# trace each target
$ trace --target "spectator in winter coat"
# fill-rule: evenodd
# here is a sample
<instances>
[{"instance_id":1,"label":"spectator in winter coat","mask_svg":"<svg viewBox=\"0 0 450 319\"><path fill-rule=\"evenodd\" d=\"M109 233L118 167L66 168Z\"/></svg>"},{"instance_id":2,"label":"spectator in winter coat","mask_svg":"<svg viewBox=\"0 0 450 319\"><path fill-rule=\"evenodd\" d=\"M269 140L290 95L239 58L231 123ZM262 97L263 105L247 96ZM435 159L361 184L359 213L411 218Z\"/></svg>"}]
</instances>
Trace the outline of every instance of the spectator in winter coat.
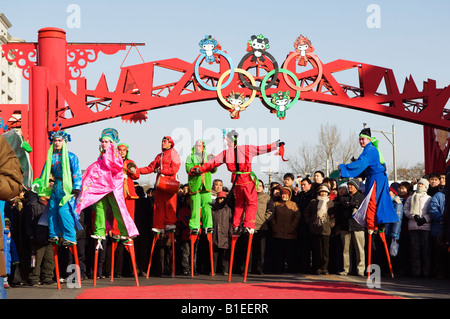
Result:
<instances>
[{"instance_id":1,"label":"spectator in winter coat","mask_svg":"<svg viewBox=\"0 0 450 319\"><path fill-rule=\"evenodd\" d=\"M334 202L329 199L330 190L326 184L319 185L317 198L312 200L305 211L305 219L309 227L312 238L312 269L314 274L328 274L329 250L329 242L332 228L335 224L334 211L333 213Z\"/></svg>"},{"instance_id":2,"label":"spectator in winter coat","mask_svg":"<svg viewBox=\"0 0 450 319\"><path fill-rule=\"evenodd\" d=\"M255 227L255 234L253 238L251 261L252 259L252 273L259 274L263 274L264 263L264 259L266 248L266 241L269 234L269 222L273 216L274 205L269 194L264 193L264 183L260 179L259 186L257 191L258 201L258 207L256 216Z\"/></svg>"},{"instance_id":3,"label":"spectator in winter coat","mask_svg":"<svg viewBox=\"0 0 450 319\"><path fill-rule=\"evenodd\" d=\"M421 178L417 184L417 192L410 196L407 200L404 206L404 213L408 220L408 228L410 237L411 247L412 270L414 276L424 276L429 277L431 273L430 264L431 259L430 238L431 218L429 214L429 207L431 198L427 193L429 184L427 179Z\"/></svg>"},{"instance_id":4,"label":"spectator in winter coat","mask_svg":"<svg viewBox=\"0 0 450 319\"><path fill-rule=\"evenodd\" d=\"M8 201L19 195L22 189L23 173L18 159L14 151L4 136L0 134L0 201ZM6 261L4 251L4 247L3 236L0 236L0 277L6 277ZM3 285L0 285L0 299L6 299L6 292ZM3 223L0 223L0 233L3 234Z\"/></svg>"},{"instance_id":5,"label":"spectator in winter coat","mask_svg":"<svg viewBox=\"0 0 450 319\"><path fill-rule=\"evenodd\" d=\"M283 187L281 191L281 199L277 202L274 203L274 210L273 217L270 222L272 232L272 236L274 244L274 252L275 272L278 273L283 272L286 260L287 266L287 272L294 272L294 252L297 235L298 224L300 219L300 212L296 203L290 200L292 192L290 188Z\"/></svg>"},{"instance_id":6,"label":"spectator in winter coat","mask_svg":"<svg viewBox=\"0 0 450 319\"><path fill-rule=\"evenodd\" d=\"M231 241L232 231L232 211L225 201L227 194L223 191L217 192L216 202L212 205L213 233L213 252L215 273L223 273L224 275L228 275Z\"/></svg>"},{"instance_id":7,"label":"spectator in winter coat","mask_svg":"<svg viewBox=\"0 0 450 319\"><path fill-rule=\"evenodd\" d=\"M357 275L364 276L365 266L365 236L364 227L362 226L352 218L353 213L357 210L364 199L364 195L358 191L360 183L359 183L358 179L350 179L347 184L348 191L348 195L340 197L340 199L336 204L335 210L336 214L336 224L340 224L340 230L343 249L343 271L339 272L339 275L348 275L350 271L351 243L353 243L356 259L355 258Z\"/></svg>"},{"instance_id":8,"label":"spectator in winter coat","mask_svg":"<svg viewBox=\"0 0 450 319\"><path fill-rule=\"evenodd\" d=\"M430 201L429 214L431 218L431 237L432 253L437 278L441 279L444 278L445 271L450 265L448 265L447 251L444 246L442 238L438 237L441 235L443 218L445 210L445 186L444 189L435 194Z\"/></svg>"},{"instance_id":9,"label":"spectator in winter coat","mask_svg":"<svg viewBox=\"0 0 450 319\"><path fill-rule=\"evenodd\" d=\"M31 286L35 286L39 284L39 282L47 284L54 283L53 278L53 272L55 268L52 245L48 240L49 236L49 231L48 226L40 225L39 221L46 208L48 198L42 197L38 197L33 191L27 191L24 196L25 201L24 210L24 223L25 233L30 242L32 254L32 263L33 267L29 276L29 283Z\"/></svg>"}]
</instances>

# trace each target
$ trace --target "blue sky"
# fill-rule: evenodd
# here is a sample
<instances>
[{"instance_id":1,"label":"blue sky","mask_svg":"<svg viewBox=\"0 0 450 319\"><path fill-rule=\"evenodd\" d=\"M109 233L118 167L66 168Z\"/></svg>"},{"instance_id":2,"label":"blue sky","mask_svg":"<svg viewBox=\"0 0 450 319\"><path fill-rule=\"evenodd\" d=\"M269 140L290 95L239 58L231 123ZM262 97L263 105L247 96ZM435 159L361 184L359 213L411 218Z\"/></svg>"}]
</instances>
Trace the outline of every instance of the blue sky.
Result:
<instances>
[{"instance_id":1,"label":"blue sky","mask_svg":"<svg viewBox=\"0 0 450 319\"><path fill-rule=\"evenodd\" d=\"M192 63L198 55L198 41L207 34L213 35L237 64L245 54L246 43L251 35L262 33L270 39L270 52L281 64L292 49L293 42L301 34L308 36L323 63L343 59L392 68L401 90L405 78L412 75L421 91L423 80L435 79L439 88L449 85L450 47L448 39L450 3L446 1L304 1L300 0L211 2L207 1L94 1L15 1L3 3L0 9L12 23L11 34L30 42L37 42L37 30L46 27L58 27L66 30L68 42L144 42L145 46L138 49L146 62L176 57ZM241 116L240 120L231 120L227 111L223 110L215 100L175 106L148 112L148 122L140 124L123 123L120 119L113 119L69 129L72 139L70 150L77 154L83 170L98 157L98 138L103 128L112 127L118 129L122 141L130 145L131 157L140 167L149 164L160 151L161 136L186 132L194 142L194 132L200 122L203 134L209 129L236 128L253 129L263 136L256 142L269 142L273 138L282 138L286 143L287 154L294 153L304 143L316 143L321 123L336 124L344 137L359 133L363 123L375 130L390 131L395 123L397 144L397 163L404 162L410 165L424 161L422 126L385 117L318 103L298 102L290 109L286 120L280 121L257 100ZM94 89L102 72L106 75L110 89L115 87L126 50L112 56L103 55L83 71L88 87ZM366 21L370 14L367 9L370 4L376 4L380 9L381 28L368 28ZM69 28L67 22L70 13L65 11L71 3L80 7L80 27ZM392 146L381 134L373 133L380 139L380 146L390 171L392 167ZM273 163L273 155L266 155L267 158L256 162L254 168L259 177L267 182L267 163ZM141 58L132 50L124 65L141 64ZM225 167L221 167L216 175L228 185L230 176ZM338 81L349 84L357 79L346 75ZM286 167L276 158L275 170L286 171ZM170 76L163 73L157 80L164 84ZM184 170L180 168L180 178L185 182L187 177ZM27 103L26 91L23 103ZM27 81L22 85L27 89Z\"/></svg>"}]
</instances>

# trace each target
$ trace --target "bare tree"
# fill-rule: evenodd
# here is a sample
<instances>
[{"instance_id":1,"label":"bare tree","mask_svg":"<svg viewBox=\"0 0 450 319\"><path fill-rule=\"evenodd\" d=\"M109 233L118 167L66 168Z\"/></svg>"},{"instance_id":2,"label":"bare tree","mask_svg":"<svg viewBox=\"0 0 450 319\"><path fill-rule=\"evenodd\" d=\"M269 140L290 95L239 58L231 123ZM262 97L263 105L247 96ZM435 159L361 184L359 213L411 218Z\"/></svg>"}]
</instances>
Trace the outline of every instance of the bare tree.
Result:
<instances>
[{"instance_id":1,"label":"bare tree","mask_svg":"<svg viewBox=\"0 0 450 319\"><path fill-rule=\"evenodd\" d=\"M285 162L287 171L297 175L305 176L307 174L312 175L317 169L326 172L328 159L330 171L337 169L337 165L343 163L348 163L352 157L358 157L361 151L356 135L352 131L348 136L344 138L336 125L331 125L327 123L321 125L318 136L318 141L316 144L310 143L304 143L300 146L295 154L289 154L289 162Z\"/></svg>"},{"instance_id":2,"label":"bare tree","mask_svg":"<svg viewBox=\"0 0 450 319\"><path fill-rule=\"evenodd\" d=\"M291 159L287 162L286 162L290 173L291 171L295 175L306 176L306 174L312 174L315 169L316 169L317 165L317 147L309 143L303 143L294 155L289 157Z\"/></svg>"},{"instance_id":3,"label":"bare tree","mask_svg":"<svg viewBox=\"0 0 450 319\"><path fill-rule=\"evenodd\" d=\"M411 181L414 179L419 179L423 176L425 175L425 170L424 163L417 163L411 166L408 166L406 162L400 162L402 163L397 163L397 180L402 181ZM394 179L394 173L392 170L389 175L389 179Z\"/></svg>"}]
</instances>

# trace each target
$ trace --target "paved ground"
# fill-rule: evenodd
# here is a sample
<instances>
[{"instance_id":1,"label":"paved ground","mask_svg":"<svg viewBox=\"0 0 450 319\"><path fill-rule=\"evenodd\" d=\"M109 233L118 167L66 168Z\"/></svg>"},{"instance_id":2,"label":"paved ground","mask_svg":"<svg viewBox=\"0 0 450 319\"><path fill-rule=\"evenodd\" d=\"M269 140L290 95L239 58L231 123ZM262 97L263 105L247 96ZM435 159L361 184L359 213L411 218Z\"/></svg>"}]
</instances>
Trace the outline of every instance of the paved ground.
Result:
<instances>
[{"instance_id":1,"label":"paved ground","mask_svg":"<svg viewBox=\"0 0 450 319\"><path fill-rule=\"evenodd\" d=\"M398 278L382 277L379 283L381 288L372 288L397 296L403 297L409 299L450 299L450 280L427 279L404 277ZM114 278L114 282L111 282L109 278L97 280L96 287L93 287L93 280L83 280L81 288L69 288L64 282L61 286L61 290L57 290L57 285L46 285L31 287L25 286L15 287L7 289L8 299L75 299L84 289L95 288L101 288L115 286L136 286L134 277L128 278ZM248 274L247 283L311 281L327 281L351 283L357 284L367 288L367 279L363 277L351 276L323 275L319 276L313 275L287 274L277 275L256 275ZM218 275L212 277L205 275L200 275L193 278L188 276L166 277L139 277L139 286L145 286L162 285L185 284L195 283L200 284L207 284L228 283L228 276ZM243 282L243 277L239 275L233 275L232 282Z\"/></svg>"}]
</instances>

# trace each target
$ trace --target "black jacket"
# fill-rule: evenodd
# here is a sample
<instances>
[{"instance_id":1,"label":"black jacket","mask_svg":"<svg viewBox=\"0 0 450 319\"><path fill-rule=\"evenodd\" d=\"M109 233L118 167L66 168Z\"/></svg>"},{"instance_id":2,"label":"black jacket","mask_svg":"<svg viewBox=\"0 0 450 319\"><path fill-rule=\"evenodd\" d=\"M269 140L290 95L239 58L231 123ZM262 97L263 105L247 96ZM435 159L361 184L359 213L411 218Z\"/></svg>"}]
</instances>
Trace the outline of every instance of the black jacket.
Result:
<instances>
[{"instance_id":1,"label":"black jacket","mask_svg":"<svg viewBox=\"0 0 450 319\"><path fill-rule=\"evenodd\" d=\"M361 231L365 228L359 224L352 216L354 212L358 209L365 197L361 192L357 191L355 194L351 195L349 194L342 196L337 197L336 202L335 208L336 220L336 226L338 226L340 230L349 231Z\"/></svg>"},{"instance_id":2,"label":"black jacket","mask_svg":"<svg viewBox=\"0 0 450 319\"><path fill-rule=\"evenodd\" d=\"M46 208L46 204L34 193L29 191L25 194L25 198L27 199L23 209L25 234L30 241L32 245L42 246L48 244L49 235L48 226L39 225L38 223L40 219Z\"/></svg>"}]
</instances>

